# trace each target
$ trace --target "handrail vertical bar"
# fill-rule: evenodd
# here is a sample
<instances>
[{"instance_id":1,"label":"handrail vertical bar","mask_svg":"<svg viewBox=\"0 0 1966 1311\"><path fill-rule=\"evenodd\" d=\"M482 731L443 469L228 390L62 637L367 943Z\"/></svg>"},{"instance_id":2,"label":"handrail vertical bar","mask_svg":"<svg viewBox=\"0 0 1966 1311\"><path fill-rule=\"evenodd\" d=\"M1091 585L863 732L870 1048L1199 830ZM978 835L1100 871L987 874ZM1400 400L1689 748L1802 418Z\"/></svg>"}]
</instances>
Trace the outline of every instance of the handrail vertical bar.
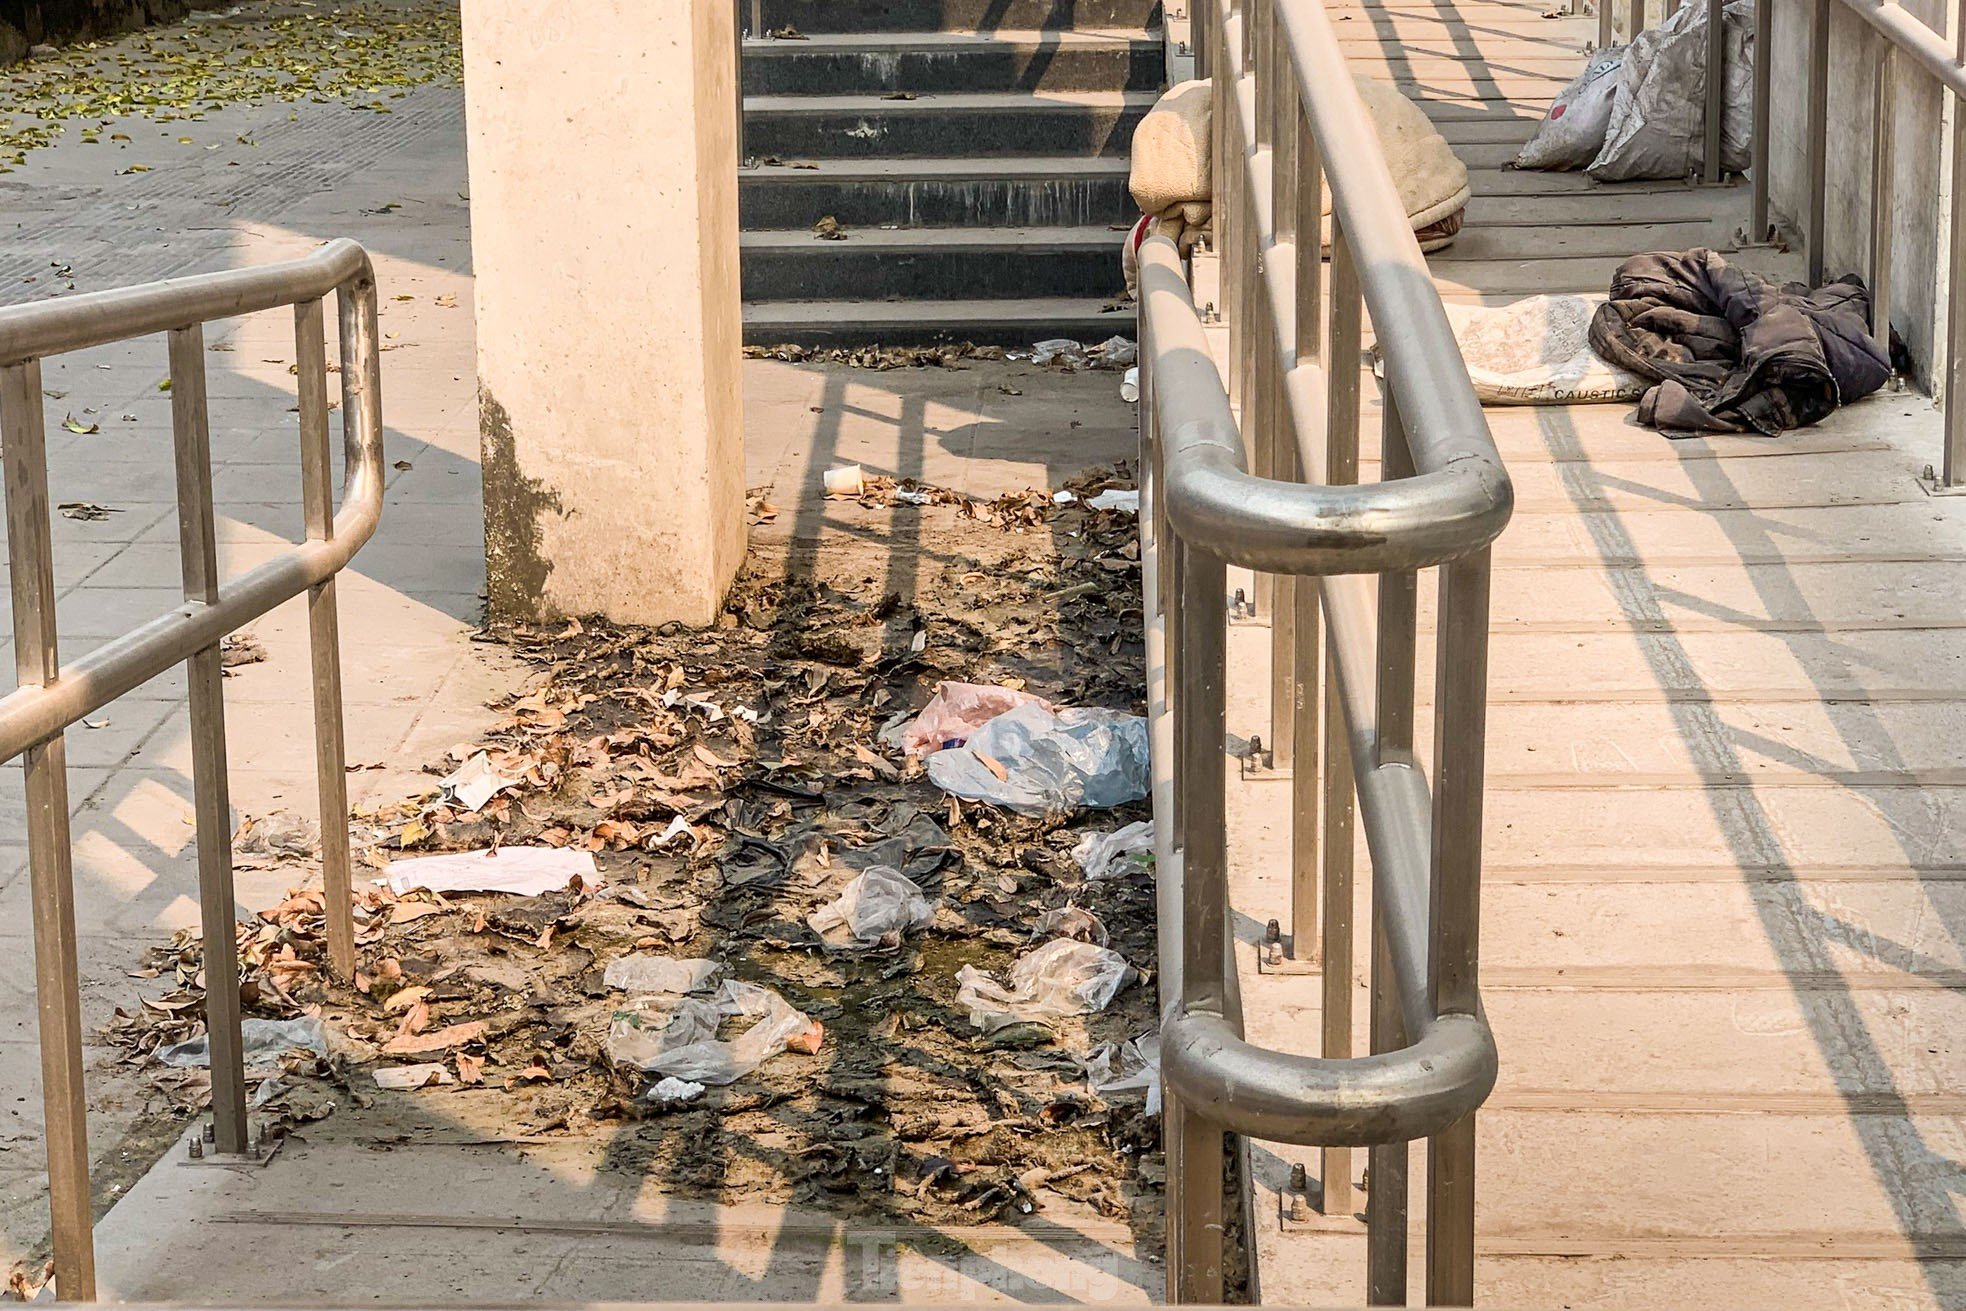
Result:
<instances>
[{"instance_id":1,"label":"handrail vertical bar","mask_svg":"<svg viewBox=\"0 0 1966 1311\"><path fill-rule=\"evenodd\" d=\"M1627 41L1635 39L1645 28L1647 19L1646 0L1629 0L1629 10L1628 19L1629 29L1626 36Z\"/></svg>"},{"instance_id":2,"label":"handrail vertical bar","mask_svg":"<svg viewBox=\"0 0 1966 1311\"><path fill-rule=\"evenodd\" d=\"M1891 269L1893 242L1895 162L1895 117L1896 47L1888 41L1882 41L1874 73L1871 204L1868 267L1872 310L1871 336L1887 361L1890 357L1892 302Z\"/></svg>"},{"instance_id":3,"label":"handrail vertical bar","mask_svg":"<svg viewBox=\"0 0 1966 1311\"><path fill-rule=\"evenodd\" d=\"M1813 0L1807 59L1807 94L1805 153L1807 167L1805 237L1807 256L1807 281L1813 286L1822 283L1826 259L1827 197L1827 123L1828 65L1832 0ZM1757 60L1766 60L1766 52L1757 50Z\"/></svg>"},{"instance_id":4,"label":"handrail vertical bar","mask_svg":"<svg viewBox=\"0 0 1966 1311\"><path fill-rule=\"evenodd\" d=\"M1375 738L1379 753L1377 765L1414 762L1414 701L1418 580L1416 572L1381 573L1378 578L1379 626ZM1384 395L1381 480L1394 481L1412 476L1414 468L1407 439L1393 392L1389 386Z\"/></svg>"},{"instance_id":5,"label":"handrail vertical bar","mask_svg":"<svg viewBox=\"0 0 1966 1311\"><path fill-rule=\"evenodd\" d=\"M1293 586L1295 658L1292 700L1293 715L1291 952L1295 959L1306 962L1322 958L1319 930L1319 822L1323 755L1319 741L1319 700L1322 677L1321 600L1317 586L1308 581L1297 581ZM1295 248L1295 347L1297 364L1318 362L1324 341L1321 236L1322 167L1317 141L1299 96L1293 95L1291 112L1295 187L1287 199ZM1293 432L1288 445L1301 456ZM1298 469L1299 476L1313 476L1313 471Z\"/></svg>"},{"instance_id":6,"label":"handrail vertical bar","mask_svg":"<svg viewBox=\"0 0 1966 1311\"><path fill-rule=\"evenodd\" d=\"M1770 197L1771 118L1770 113L1772 82L1773 3L1757 3L1754 8L1754 57L1752 61L1751 219L1748 236L1751 243L1765 242L1771 238Z\"/></svg>"},{"instance_id":7,"label":"handrail vertical bar","mask_svg":"<svg viewBox=\"0 0 1966 1311\"><path fill-rule=\"evenodd\" d=\"M332 576L310 590L308 604L318 800L322 842L324 906L329 964L334 977L348 982L354 976L356 957L352 908L352 864L347 821L348 806L336 581ZM307 539L325 541L333 538L333 498L326 363L325 316L322 300L314 299L294 306L304 526ZM343 368L358 368L360 362L348 361Z\"/></svg>"},{"instance_id":8,"label":"handrail vertical bar","mask_svg":"<svg viewBox=\"0 0 1966 1311\"><path fill-rule=\"evenodd\" d=\"M1491 550L1486 547L1440 568L1435 689L1434 792L1430 913L1431 1003L1434 1014L1479 1014L1478 962ZM1427 1300L1430 1305L1473 1305L1475 1189L1475 1116L1471 1114L1430 1140L1428 1156Z\"/></svg>"},{"instance_id":9,"label":"handrail vertical bar","mask_svg":"<svg viewBox=\"0 0 1966 1311\"><path fill-rule=\"evenodd\" d=\"M1296 650L1299 639L1297 593L1303 589L1291 575L1275 576L1271 605L1271 752L1276 768L1294 770L1298 744L1297 729L1299 691ZM1278 31L1272 18L1270 39L1274 50L1270 62L1272 90L1267 96L1271 126L1271 209L1276 243L1288 245L1295 241L1298 152L1298 95L1289 59L1274 49ZM1282 366L1271 335L1263 354L1269 365L1266 386L1265 414L1275 433L1273 445L1277 479L1296 482L1302 477L1290 411L1282 392Z\"/></svg>"},{"instance_id":10,"label":"handrail vertical bar","mask_svg":"<svg viewBox=\"0 0 1966 1311\"><path fill-rule=\"evenodd\" d=\"M1225 565L1189 543L1182 551L1181 580L1183 678L1175 713L1183 728L1178 760L1183 773L1183 915L1181 999L1186 1011L1223 1012L1228 967L1224 741L1226 681ZM1177 1224L1183 1232L1179 1270L1171 1270L1179 1302L1218 1304L1223 1300L1223 1130L1185 1107L1175 1113L1182 1181Z\"/></svg>"},{"instance_id":11,"label":"handrail vertical bar","mask_svg":"<svg viewBox=\"0 0 1966 1311\"><path fill-rule=\"evenodd\" d=\"M1324 689L1324 822L1323 845L1324 917L1322 992L1323 1025L1321 1053L1326 1059L1351 1056L1354 898L1354 777L1349 728L1338 681L1336 635L1327 628L1326 674ZM1345 232L1335 221L1331 233L1330 306L1327 364L1327 441L1325 483L1350 484L1357 478L1361 290ZM1351 1149L1344 1147L1321 1148L1321 1173L1325 1214L1348 1214L1351 1209Z\"/></svg>"},{"instance_id":12,"label":"handrail vertical bar","mask_svg":"<svg viewBox=\"0 0 1966 1311\"><path fill-rule=\"evenodd\" d=\"M1946 395L1944 401L1944 441L1938 477L1940 487L1951 488L1966 483L1966 97L1953 97L1952 151L1951 244L1946 301L1948 338ZM1966 12L1958 18L1957 48L1961 62L1966 65Z\"/></svg>"},{"instance_id":13,"label":"handrail vertical bar","mask_svg":"<svg viewBox=\"0 0 1966 1311\"><path fill-rule=\"evenodd\" d=\"M1368 1148L1368 1183L1366 1196L1367 1250L1367 1305L1407 1305L1409 1277L1409 1145L1402 1141ZM1404 1041L1397 986L1383 923L1383 909L1375 899L1372 915L1372 957L1369 1017L1371 1050L1376 1053L1394 1050Z\"/></svg>"},{"instance_id":14,"label":"handrail vertical bar","mask_svg":"<svg viewBox=\"0 0 1966 1311\"><path fill-rule=\"evenodd\" d=\"M196 831L215 1146L222 1154L243 1155L248 1149L248 1113L245 1098L235 898L233 879L221 651L216 642L193 653L186 661ZM220 583L215 532L202 324L171 330L168 342L183 590L186 600L211 605L218 601Z\"/></svg>"},{"instance_id":15,"label":"handrail vertical bar","mask_svg":"<svg viewBox=\"0 0 1966 1311\"><path fill-rule=\"evenodd\" d=\"M1722 176L1722 151L1725 93L1725 28L1722 0L1709 0L1708 10L1703 137L1702 180L1708 184L1717 184ZM1766 0L1756 7L1764 7Z\"/></svg>"},{"instance_id":16,"label":"handrail vertical bar","mask_svg":"<svg viewBox=\"0 0 1966 1311\"><path fill-rule=\"evenodd\" d=\"M64 735L58 734L26 750L23 762L30 869L37 1008L55 1288L62 1301L91 1301L96 1296L77 942ZM0 460L3 464L17 681L21 687L49 686L60 676L40 363L31 360L0 368Z\"/></svg>"}]
</instances>

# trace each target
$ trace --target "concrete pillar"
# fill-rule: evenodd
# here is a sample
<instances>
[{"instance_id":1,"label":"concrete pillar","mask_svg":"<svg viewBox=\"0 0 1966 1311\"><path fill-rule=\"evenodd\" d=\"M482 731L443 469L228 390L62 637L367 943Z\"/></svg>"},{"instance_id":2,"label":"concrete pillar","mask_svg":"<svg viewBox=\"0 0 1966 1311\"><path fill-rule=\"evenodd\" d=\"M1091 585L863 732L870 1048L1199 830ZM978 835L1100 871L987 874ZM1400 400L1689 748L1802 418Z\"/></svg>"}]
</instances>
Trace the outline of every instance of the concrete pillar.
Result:
<instances>
[{"instance_id":1,"label":"concrete pillar","mask_svg":"<svg viewBox=\"0 0 1966 1311\"><path fill-rule=\"evenodd\" d=\"M734 7L731 0L582 0L577 5L465 0L462 6L489 600L493 618L514 620L592 614L629 622L710 623L738 566L745 544L741 431Z\"/></svg>"}]
</instances>

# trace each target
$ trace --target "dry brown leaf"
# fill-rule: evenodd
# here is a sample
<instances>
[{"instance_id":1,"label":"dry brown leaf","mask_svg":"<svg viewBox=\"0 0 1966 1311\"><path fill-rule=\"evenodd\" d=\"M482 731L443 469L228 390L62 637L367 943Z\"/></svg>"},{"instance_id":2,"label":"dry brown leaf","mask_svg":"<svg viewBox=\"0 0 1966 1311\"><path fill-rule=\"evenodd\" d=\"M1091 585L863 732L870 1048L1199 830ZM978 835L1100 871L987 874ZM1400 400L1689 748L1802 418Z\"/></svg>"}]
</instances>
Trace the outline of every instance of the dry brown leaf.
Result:
<instances>
[{"instance_id":1,"label":"dry brown leaf","mask_svg":"<svg viewBox=\"0 0 1966 1311\"><path fill-rule=\"evenodd\" d=\"M387 1054L415 1054L449 1049L475 1040L483 1036L487 1026L484 1021L469 1021L427 1033L400 1036L385 1044L382 1049Z\"/></svg>"},{"instance_id":2,"label":"dry brown leaf","mask_svg":"<svg viewBox=\"0 0 1966 1311\"><path fill-rule=\"evenodd\" d=\"M454 1061L459 1082L464 1085L477 1085L483 1082L484 1059L461 1052L455 1055Z\"/></svg>"},{"instance_id":3,"label":"dry brown leaf","mask_svg":"<svg viewBox=\"0 0 1966 1311\"><path fill-rule=\"evenodd\" d=\"M397 1013L404 1012L425 1000L432 990L429 986L417 985L401 989L390 996L384 1007L385 1013Z\"/></svg>"}]
</instances>

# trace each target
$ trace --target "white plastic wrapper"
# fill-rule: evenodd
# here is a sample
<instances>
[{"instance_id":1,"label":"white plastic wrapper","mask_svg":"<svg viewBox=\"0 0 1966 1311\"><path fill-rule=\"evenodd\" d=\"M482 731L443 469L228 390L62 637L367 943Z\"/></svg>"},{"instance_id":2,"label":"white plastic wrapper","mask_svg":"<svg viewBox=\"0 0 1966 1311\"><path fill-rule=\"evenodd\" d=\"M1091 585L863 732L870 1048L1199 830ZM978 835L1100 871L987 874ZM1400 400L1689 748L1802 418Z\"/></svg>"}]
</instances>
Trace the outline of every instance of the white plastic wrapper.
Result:
<instances>
[{"instance_id":1,"label":"white plastic wrapper","mask_svg":"<svg viewBox=\"0 0 1966 1311\"><path fill-rule=\"evenodd\" d=\"M271 1065L285 1051L299 1049L324 1057L328 1051L325 1031L320 1018L313 1016L304 1016L289 1020L246 1018L241 1025L245 1067ZM211 1064L209 1036L201 1036L157 1049L155 1056L163 1064L178 1068L206 1068Z\"/></svg>"},{"instance_id":2,"label":"white plastic wrapper","mask_svg":"<svg viewBox=\"0 0 1966 1311\"><path fill-rule=\"evenodd\" d=\"M602 981L606 987L631 993L656 992L685 994L707 989L722 968L716 960L657 956L648 954L636 954L612 961L605 968Z\"/></svg>"},{"instance_id":3,"label":"white plastic wrapper","mask_svg":"<svg viewBox=\"0 0 1966 1311\"><path fill-rule=\"evenodd\" d=\"M708 998L666 993L639 994L616 1010L606 1038L607 1053L616 1064L688 1082L724 1086L746 1075L814 1028L812 1020L769 988L731 979ZM727 1041L718 1036L726 1022L747 1019L755 1021Z\"/></svg>"},{"instance_id":4,"label":"white plastic wrapper","mask_svg":"<svg viewBox=\"0 0 1966 1311\"><path fill-rule=\"evenodd\" d=\"M1073 848L1072 857L1082 870L1087 881L1097 881L1121 877L1134 869L1145 868L1151 864L1154 848L1153 821L1139 821L1110 832L1086 833Z\"/></svg>"},{"instance_id":5,"label":"white plastic wrapper","mask_svg":"<svg viewBox=\"0 0 1966 1311\"><path fill-rule=\"evenodd\" d=\"M1002 713L978 729L961 748L941 751L928 758L928 777L944 790L964 799L988 802L1028 815L1062 814L1083 806L1107 808L1146 797L1150 783L1146 719L1109 710L1069 708L1055 712L1040 703Z\"/></svg>"},{"instance_id":6,"label":"white plastic wrapper","mask_svg":"<svg viewBox=\"0 0 1966 1311\"><path fill-rule=\"evenodd\" d=\"M661 1106L680 1105L694 1100L702 1095L706 1089L704 1084L666 1076L651 1086L646 1095L646 1100Z\"/></svg>"},{"instance_id":7,"label":"white plastic wrapper","mask_svg":"<svg viewBox=\"0 0 1966 1311\"><path fill-rule=\"evenodd\" d=\"M958 973L958 1003L969 1010L971 1022L987 1034L1017 1022L1047 1023L1054 1019L1103 1011L1124 986L1139 976L1116 951L1087 942L1056 938L1015 961L1008 974L1008 988L974 966L964 966Z\"/></svg>"},{"instance_id":8,"label":"white plastic wrapper","mask_svg":"<svg viewBox=\"0 0 1966 1311\"><path fill-rule=\"evenodd\" d=\"M925 926L933 916L933 905L912 881L890 866L874 865L857 875L836 899L807 916L807 924L831 949L851 950L897 945L908 930Z\"/></svg>"},{"instance_id":9,"label":"white plastic wrapper","mask_svg":"<svg viewBox=\"0 0 1966 1311\"><path fill-rule=\"evenodd\" d=\"M900 719L888 725L879 736L882 744L915 756L927 756L945 748L962 744L980 727L998 715L1026 704L1048 704L1033 694L1001 686L951 681L940 682L923 708L914 717Z\"/></svg>"},{"instance_id":10,"label":"white plastic wrapper","mask_svg":"<svg viewBox=\"0 0 1966 1311\"><path fill-rule=\"evenodd\" d=\"M567 848L508 846L497 850L467 851L400 859L390 863L384 881L398 895L421 889L442 893L503 892L521 896L534 896L567 888L576 877L589 890L602 883L592 852Z\"/></svg>"},{"instance_id":11,"label":"white plastic wrapper","mask_svg":"<svg viewBox=\"0 0 1966 1311\"><path fill-rule=\"evenodd\" d=\"M1096 510L1120 510L1137 514L1140 507L1140 492L1136 489L1107 489L1096 494L1086 502L1088 506Z\"/></svg>"}]
</instances>

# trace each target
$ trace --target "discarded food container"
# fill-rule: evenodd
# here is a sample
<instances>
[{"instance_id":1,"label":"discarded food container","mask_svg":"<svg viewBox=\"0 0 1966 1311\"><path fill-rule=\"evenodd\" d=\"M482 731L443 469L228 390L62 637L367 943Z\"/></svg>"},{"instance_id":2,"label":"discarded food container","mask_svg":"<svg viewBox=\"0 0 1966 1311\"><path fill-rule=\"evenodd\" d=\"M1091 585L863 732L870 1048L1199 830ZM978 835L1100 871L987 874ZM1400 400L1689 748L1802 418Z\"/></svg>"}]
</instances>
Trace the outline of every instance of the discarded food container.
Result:
<instances>
[{"instance_id":1,"label":"discarded food container","mask_svg":"<svg viewBox=\"0 0 1966 1311\"><path fill-rule=\"evenodd\" d=\"M830 497L856 497L863 493L865 485L862 467L857 464L826 470L823 475L825 494Z\"/></svg>"}]
</instances>

